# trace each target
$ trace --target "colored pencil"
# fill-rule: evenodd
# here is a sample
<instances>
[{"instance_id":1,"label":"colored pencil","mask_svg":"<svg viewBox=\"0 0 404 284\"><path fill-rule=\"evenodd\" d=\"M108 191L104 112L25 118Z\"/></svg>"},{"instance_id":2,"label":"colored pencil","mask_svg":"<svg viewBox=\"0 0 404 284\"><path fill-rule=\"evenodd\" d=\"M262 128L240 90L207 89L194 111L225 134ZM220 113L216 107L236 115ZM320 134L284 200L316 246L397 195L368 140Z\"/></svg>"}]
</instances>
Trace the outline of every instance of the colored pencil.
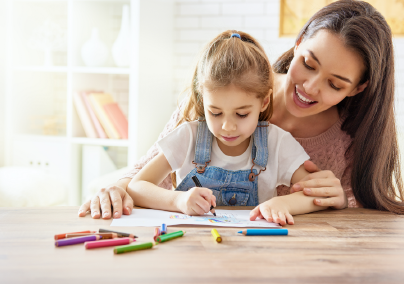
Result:
<instances>
[{"instance_id":1,"label":"colored pencil","mask_svg":"<svg viewBox=\"0 0 404 284\"><path fill-rule=\"evenodd\" d=\"M102 239L110 239L117 238L117 234L115 233L77 233L75 234L66 234L66 238L78 237L82 236L93 235L98 235L102 237Z\"/></svg>"},{"instance_id":2,"label":"colored pencil","mask_svg":"<svg viewBox=\"0 0 404 284\"><path fill-rule=\"evenodd\" d=\"M133 234L127 233L114 231L105 229L99 229L99 233L116 233L119 238L123 237L136 238L138 237Z\"/></svg>"},{"instance_id":3,"label":"colored pencil","mask_svg":"<svg viewBox=\"0 0 404 284\"><path fill-rule=\"evenodd\" d=\"M196 176L192 176L192 179L196 186L198 187L202 187L202 186L199 180ZM211 211L213 215L216 216L216 215L213 205L211 205L210 209L210 213Z\"/></svg>"},{"instance_id":4,"label":"colored pencil","mask_svg":"<svg viewBox=\"0 0 404 284\"><path fill-rule=\"evenodd\" d=\"M255 236L262 235L260 236L267 235L288 235L288 229L249 229L237 232L247 236Z\"/></svg>"},{"instance_id":5,"label":"colored pencil","mask_svg":"<svg viewBox=\"0 0 404 284\"><path fill-rule=\"evenodd\" d=\"M185 231L181 231L183 230L171 233L170 233L163 235L158 236L156 239L157 242L160 243L165 242L171 240L175 238L182 237L185 233Z\"/></svg>"},{"instance_id":6,"label":"colored pencil","mask_svg":"<svg viewBox=\"0 0 404 284\"><path fill-rule=\"evenodd\" d=\"M55 246L59 247L61 246L65 246L83 243L90 241L97 241L102 237L95 235L91 235L89 236L85 236L74 238L63 239L55 241Z\"/></svg>"},{"instance_id":7,"label":"colored pencil","mask_svg":"<svg viewBox=\"0 0 404 284\"><path fill-rule=\"evenodd\" d=\"M211 232L213 236L216 241L216 242L221 243L222 241L222 239L220 235L217 231L216 229L212 229Z\"/></svg>"},{"instance_id":8,"label":"colored pencil","mask_svg":"<svg viewBox=\"0 0 404 284\"><path fill-rule=\"evenodd\" d=\"M153 239L154 237L154 241L156 241L156 239L159 235L160 237L160 230L157 226L155 229L154 235Z\"/></svg>"},{"instance_id":9,"label":"colored pencil","mask_svg":"<svg viewBox=\"0 0 404 284\"><path fill-rule=\"evenodd\" d=\"M118 238L114 239L111 239L96 241L85 242L84 245L86 249L90 249L104 247L114 246L127 245L135 241L133 238Z\"/></svg>"},{"instance_id":10,"label":"colored pencil","mask_svg":"<svg viewBox=\"0 0 404 284\"><path fill-rule=\"evenodd\" d=\"M54 236L55 240L62 239L66 238L66 234L70 234L85 233L96 233L96 231L92 231L88 230L86 231L76 232L68 233L58 234Z\"/></svg>"},{"instance_id":11,"label":"colored pencil","mask_svg":"<svg viewBox=\"0 0 404 284\"><path fill-rule=\"evenodd\" d=\"M114 252L115 254L119 254L133 251L142 250L152 248L155 244L156 243L149 242L147 243L135 244L120 246L118 246L114 248Z\"/></svg>"},{"instance_id":12,"label":"colored pencil","mask_svg":"<svg viewBox=\"0 0 404 284\"><path fill-rule=\"evenodd\" d=\"M163 223L161 226L160 232L160 236L161 235L167 234L167 225Z\"/></svg>"}]
</instances>

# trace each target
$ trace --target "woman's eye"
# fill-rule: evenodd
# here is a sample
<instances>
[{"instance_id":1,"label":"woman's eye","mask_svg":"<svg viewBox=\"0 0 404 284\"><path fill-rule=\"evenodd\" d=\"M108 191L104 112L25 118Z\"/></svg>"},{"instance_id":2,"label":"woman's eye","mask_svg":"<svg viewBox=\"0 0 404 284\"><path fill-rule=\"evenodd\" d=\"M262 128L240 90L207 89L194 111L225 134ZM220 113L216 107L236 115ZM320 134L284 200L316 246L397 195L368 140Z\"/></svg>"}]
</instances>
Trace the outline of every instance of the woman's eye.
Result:
<instances>
[{"instance_id":1,"label":"woman's eye","mask_svg":"<svg viewBox=\"0 0 404 284\"><path fill-rule=\"evenodd\" d=\"M249 115L248 114L240 115L242 114L236 114L241 118L245 118Z\"/></svg>"},{"instance_id":2,"label":"woman's eye","mask_svg":"<svg viewBox=\"0 0 404 284\"><path fill-rule=\"evenodd\" d=\"M308 65L307 64L304 58L303 59L303 64L306 68L310 70L314 70L314 68Z\"/></svg>"},{"instance_id":3,"label":"woman's eye","mask_svg":"<svg viewBox=\"0 0 404 284\"><path fill-rule=\"evenodd\" d=\"M214 113L210 112L213 117L217 117L221 115L221 113Z\"/></svg>"},{"instance_id":4,"label":"woman's eye","mask_svg":"<svg viewBox=\"0 0 404 284\"><path fill-rule=\"evenodd\" d=\"M330 86L334 89L338 91L342 88L340 88L336 87L332 82L330 82Z\"/></svg>"}]
</instances>

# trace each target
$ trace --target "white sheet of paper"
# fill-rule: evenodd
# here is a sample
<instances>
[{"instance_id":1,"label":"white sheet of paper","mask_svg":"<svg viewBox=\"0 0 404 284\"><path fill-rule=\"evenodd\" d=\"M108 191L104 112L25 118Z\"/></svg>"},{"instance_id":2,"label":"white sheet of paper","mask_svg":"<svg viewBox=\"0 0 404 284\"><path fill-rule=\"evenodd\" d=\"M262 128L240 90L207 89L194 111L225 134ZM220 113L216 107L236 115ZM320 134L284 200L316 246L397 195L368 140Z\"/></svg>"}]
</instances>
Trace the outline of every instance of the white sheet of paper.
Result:
<instances>
[{"instance_id":1,"label":"white sheet of paper","mask_svg":"<svg viewBox=\"0 0 404 284\"><path fill-rule=\"evenodd\" d=\"M164 223L168 226L171 225L203 225L227 227L258 227L277 228L282 227L277 224L268 222L264 219L258 219L254 221L250 221L249 218L250 210L215 210L217 216L215 217L211 213L200 216L191 216L184 214L159 210L147 209L134 209L131 215L122 215L121 218L112 220L111 226L134 226L157 227Z\"/></svg>"}]
</instances>

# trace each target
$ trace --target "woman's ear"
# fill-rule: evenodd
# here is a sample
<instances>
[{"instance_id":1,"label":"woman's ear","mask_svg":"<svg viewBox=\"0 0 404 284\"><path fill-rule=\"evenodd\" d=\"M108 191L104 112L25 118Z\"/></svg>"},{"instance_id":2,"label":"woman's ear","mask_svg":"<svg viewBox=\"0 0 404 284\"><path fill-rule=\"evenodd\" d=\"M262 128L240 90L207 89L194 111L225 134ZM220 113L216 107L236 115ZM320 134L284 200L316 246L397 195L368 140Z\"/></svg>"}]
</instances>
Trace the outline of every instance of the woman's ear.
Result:
<instances>
[{"instance_id":1,"label":"woman's ear","mask_svg":"<svg viewBox=\"0 0 404 284\"><path fill-rule=\"evenodd\" d=\"M350 97L354 96L359 93L360 93L365 90L365 89L368 85L369 81L366 81L366 82L360 85L359 85L352 90L352 92L347 96Z\"/></svg>"}]
</instances>

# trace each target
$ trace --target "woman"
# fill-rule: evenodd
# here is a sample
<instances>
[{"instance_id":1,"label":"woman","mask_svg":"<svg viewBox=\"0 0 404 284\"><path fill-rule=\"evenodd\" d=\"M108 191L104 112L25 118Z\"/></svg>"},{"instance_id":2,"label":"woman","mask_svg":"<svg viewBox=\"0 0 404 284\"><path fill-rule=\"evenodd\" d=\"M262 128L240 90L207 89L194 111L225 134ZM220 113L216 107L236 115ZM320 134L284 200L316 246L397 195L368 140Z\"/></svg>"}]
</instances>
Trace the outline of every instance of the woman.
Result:
<instances>
[{"instance_id":1,"label":"woman","mask_svg":"<svg viewBox=\"0 0 404 284\"><path fill-rule=\"evenodd\" d=\"M317 205L341 209L347 206L371 208L389 211L400 214L404 213L403 199L404 195L399 164L399 158L393 109L394 99L394 58L391 31L383 16L368 3L360 1L341 0L333 3L320 10L307 22L298 35L295 46L281 56L274 65L274 104L273 115L270 122L288 131L299 141L311 158L312 162L306 162L305 167L312 175L292 187L291 191L303 190L306 195L329 198L313 200ZM106 219L112 217L111 200L113 208L113 217L120 217L122 213L130 214L133 208L133 201L129 184L133 175L159 152L154 145L129 174L111 186L101 189L93 199L83 204L79 210L79 216L85 216L90 209L93 218L102 217ZM181 108L187 108L182 104L173 115L160 137L167 135L181 120ZM173 183L169 175L160 186L170 189ZM278 195L288 194L290 189L278 187ZM258 206L253 212L259 217L262 213Z\"/></svg>"}]
</instances>

